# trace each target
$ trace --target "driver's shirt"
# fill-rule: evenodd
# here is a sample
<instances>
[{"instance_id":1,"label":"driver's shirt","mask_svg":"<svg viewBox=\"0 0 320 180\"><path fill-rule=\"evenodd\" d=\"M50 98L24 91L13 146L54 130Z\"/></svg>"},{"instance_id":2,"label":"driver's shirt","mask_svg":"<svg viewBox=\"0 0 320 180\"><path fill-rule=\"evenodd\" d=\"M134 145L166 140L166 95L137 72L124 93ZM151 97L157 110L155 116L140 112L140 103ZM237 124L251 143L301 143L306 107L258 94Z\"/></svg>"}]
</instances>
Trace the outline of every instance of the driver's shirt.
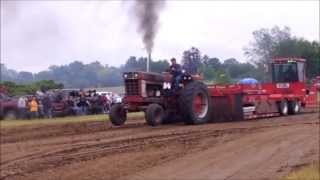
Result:
<instances>
[{"instance_id":1,"label":"driver's shirt","mask_svg":"<svg viewBox=\"0 0 320 180\"><path fill-rule=\"evenodd\" d=\"M178 64L172 64L170 67L170 73L174 76L179 76L177 75L181 74L181 66Z\"/></svg>"}]
</instances>

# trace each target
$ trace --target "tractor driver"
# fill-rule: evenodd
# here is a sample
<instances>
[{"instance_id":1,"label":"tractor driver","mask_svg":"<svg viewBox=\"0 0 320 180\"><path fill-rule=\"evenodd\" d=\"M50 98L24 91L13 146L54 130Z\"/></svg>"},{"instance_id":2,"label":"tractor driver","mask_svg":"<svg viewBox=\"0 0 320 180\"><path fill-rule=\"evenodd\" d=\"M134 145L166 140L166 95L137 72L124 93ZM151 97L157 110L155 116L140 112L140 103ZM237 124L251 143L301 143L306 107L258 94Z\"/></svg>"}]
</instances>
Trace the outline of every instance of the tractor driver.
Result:
<instances>
[{"instance_id":1,"label":"tractor driver","mask_svg":"<svg viewBox=\"0 0 320 180\"><path fill-rule=\"evenodd\" d=\"M285 72L285 81L288 82L293 82L298 81L297 72L293 69L294 68L290 65L286 71Z\"/></svg>"},{"instance_id":2,"label":"tractor driver","mask_svg":"<svg viewBox=\"0 0 320 180\"><path fill-rule=\"evenodd\" d=\"M179 84L181 80L182 76L182 69L180 65L180 64L177 63L175 58L172 58L171 61L171 65L169 69L170 74L172 74L173 78L172 82L173 88L173 89L177 89L179 88Z\"/></svg>"}]
</instances>

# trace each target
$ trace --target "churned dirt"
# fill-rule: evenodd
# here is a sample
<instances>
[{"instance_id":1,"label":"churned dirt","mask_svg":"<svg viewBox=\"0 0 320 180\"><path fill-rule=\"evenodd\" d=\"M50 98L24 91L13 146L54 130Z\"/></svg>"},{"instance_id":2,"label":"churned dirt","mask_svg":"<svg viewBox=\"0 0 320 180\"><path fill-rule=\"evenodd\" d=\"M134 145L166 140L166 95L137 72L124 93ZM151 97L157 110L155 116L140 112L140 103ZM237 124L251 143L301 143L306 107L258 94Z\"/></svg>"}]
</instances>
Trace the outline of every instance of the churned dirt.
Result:
<instances>
[{"instance_id":1,"label":"churned dirt","mask_svg":"<svg viewBox=\"0 0 320 180\"><path fill-rule=\"evenodd\" d=\"M170 179L202 180L213 179L277 179L287 174L294 169L319 160L319 115L315 113L305 113L300 115L234 122L209 124L197 126L188 126L181 123L152 127L147 126L143 120L129 120L123 127L114 127L108 122L87 122L67 124L17 127L1 129L1 152L0 179L7 179L40 180L47 179L52 180L75 179L84 180L107 179L124 179L128 180L141 179L155 180Z\"/></svg>"}]
</instances>

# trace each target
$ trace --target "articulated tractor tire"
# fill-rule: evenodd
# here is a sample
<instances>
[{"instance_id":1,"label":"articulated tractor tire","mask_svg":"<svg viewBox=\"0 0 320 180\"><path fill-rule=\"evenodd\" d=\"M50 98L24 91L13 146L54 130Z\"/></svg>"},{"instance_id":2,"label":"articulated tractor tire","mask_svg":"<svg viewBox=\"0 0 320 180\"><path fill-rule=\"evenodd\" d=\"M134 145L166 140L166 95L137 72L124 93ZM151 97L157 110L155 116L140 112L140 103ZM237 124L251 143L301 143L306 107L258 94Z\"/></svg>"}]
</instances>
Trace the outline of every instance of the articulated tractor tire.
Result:
<instances>
[{"instance_id":1,"label":"articulated tractor tire","mask_svg":"<svg viewBox=\"0 0 320 180\"><path fill-rule=\"evenodd\" d=\"M289 108L288 103L288 101L284 99L285 100L280 101L278 104L278 106L279 112L281 116L285 116L288 115Z\"/></svg>"},{"instance_id":2,"label":"articulated tractor tire","mask_svg":"<svg viewBox=\"0 0 320 180\"><path fill-rule=\"evenodd\" d=\"M211 98L208 92L207 86L203 83L198 81L195 81L188 84L182 89L179 100L180 110L182 114L183 121L187 124L195 125L199 124L203 124L209 121L211 112L212 110L212 105Z\"/></svg>"},{"instance_id":3,"label":"articulated tractor tire","mask_svg":"<svg viewBox=\"0 0 320 180\"><path fill-rule=\"evenodd\" d=\"M164 109L158 104L155 103L151 104L147 107L145 116L147 124L151 126L156 126L162 124L163 119L164 115Z\"/></svg>"},{"instance_id":4,"label":"articulated tractor tire","mask_svg":"<svg viewBox=\"0 0 320 180\"><path fill-rule=\"evenodd\" d=\"M301 111L301 103L297 100L292 100L294 101L289 101L288 106L289 110L288 108L288 113L292 115L297 114Z\"/></svg>"},{"instance_id":5,"label":"articulated tractor tire","mask_svg":"<svg viewBox=\"0 0 320 180\"><path fill-rule=\"evenodd\" d=\"M127 114L125 109L124 108L122 104L116 104L112 106L110 110L110 121L111 121L113 125L119 126L124 124L127 118Z\"/></svg>"}]
</instances>

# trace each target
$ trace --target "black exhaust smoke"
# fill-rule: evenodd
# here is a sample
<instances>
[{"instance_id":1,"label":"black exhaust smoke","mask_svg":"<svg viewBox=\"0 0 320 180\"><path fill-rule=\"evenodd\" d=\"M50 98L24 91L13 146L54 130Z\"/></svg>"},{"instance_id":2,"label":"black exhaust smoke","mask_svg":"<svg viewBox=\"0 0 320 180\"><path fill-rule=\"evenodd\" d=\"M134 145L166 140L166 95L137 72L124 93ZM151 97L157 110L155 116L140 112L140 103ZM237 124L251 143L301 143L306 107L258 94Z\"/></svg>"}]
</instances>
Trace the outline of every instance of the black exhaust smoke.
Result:
<instances>
[{"instance_id":1,"label":"black exhaust smoke","mask_svg":"<svg viewBox=\"0 0 320 180\"><path fill-rule=\"evenodd\" d=\"M165 3L165 0L135 0L135 2L133 8L138 25L138 27L137 31L142 35L142 39L146 50L147 50L148 57L147 64L147 71L149 71L149 63L151 60L151 54L153 49L154 43L154 39L157 33L159 25L159 14L163 7Z\"/></svg>"}]
</instances>

